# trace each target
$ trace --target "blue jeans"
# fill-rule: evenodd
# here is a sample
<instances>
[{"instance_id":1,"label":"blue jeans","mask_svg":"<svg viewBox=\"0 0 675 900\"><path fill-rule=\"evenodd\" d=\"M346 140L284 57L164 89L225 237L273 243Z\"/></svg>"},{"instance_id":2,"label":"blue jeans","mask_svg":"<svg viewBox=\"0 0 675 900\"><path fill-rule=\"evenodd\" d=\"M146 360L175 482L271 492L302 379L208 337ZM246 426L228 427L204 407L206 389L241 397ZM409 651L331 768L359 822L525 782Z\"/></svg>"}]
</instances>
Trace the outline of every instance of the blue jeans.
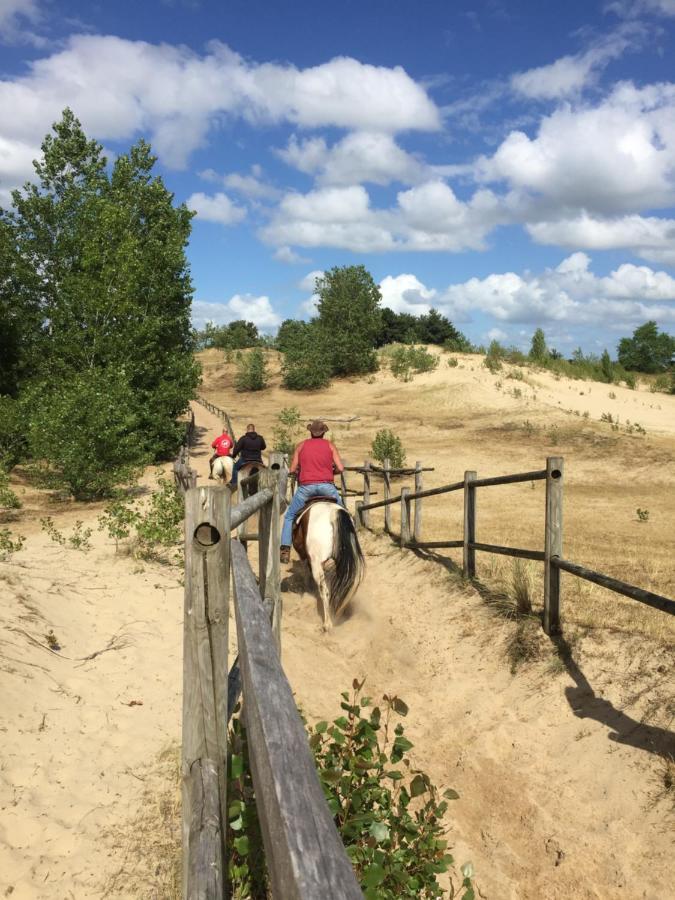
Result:
<instances>
[{"instance_id":1,"label":"blue jeans","mask_svg":"<svg viewBox=\"0 0 675 900\"><path fill-rule=\"evenodd\" d=\"M241 457L236 460L234 464L233 471L230 484L237 485L238 479L238 473L241 468L251 462L257 462L252 460L242 459ZM260 462L261 467L262 465L262 461L257 461Z\"/></svg>"},{"instance_id":2,"label":"blue jeans","mask_svg":"<svg viewBox=\"0 0 675 900\"><path fill-rule=\"evenodd\" d=\"M285 515L281 537L281 546L290 546L292 541L292 527L294 518L301 510L308 499L319 496L324 496L334 498L343 506L342 498L332 481L303 485L299 485L293 496Z\"/></svg>"}]
</instances>

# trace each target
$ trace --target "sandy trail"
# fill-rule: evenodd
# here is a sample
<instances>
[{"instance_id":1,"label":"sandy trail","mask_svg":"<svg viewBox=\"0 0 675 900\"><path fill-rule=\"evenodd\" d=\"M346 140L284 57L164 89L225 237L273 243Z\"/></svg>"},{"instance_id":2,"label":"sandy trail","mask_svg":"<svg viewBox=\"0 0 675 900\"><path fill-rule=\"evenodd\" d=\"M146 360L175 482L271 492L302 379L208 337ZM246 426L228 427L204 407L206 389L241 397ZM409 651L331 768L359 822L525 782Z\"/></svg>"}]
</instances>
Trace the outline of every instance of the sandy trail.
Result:
<instances>
[{"instance_id":1,"label":"sandy trail","mask_svg":"<svg viewBox=\"0 0 675 900\"><path fill-rule=\"evenodd\" d=\"M646 640L592 631L573 651L579 670L566 670L542 636L540 659L512 676L503 653L514 626L494 615L474 589L467 589L442 565L399 551L386 537L363 536L369 569L351 617L326 637L320 633L316 603L296 560L284 575L283 664L308 721L338 715L339 695L357 677L367 676L367 693L397 692L411 706L406 725L415 760L438 784L459 790L448 823L458 863L474 862L482 897L494 900L627 897L660 900L670 895L669 861L672 857L672 808L659 790L663 751L675 749L657 712L665 706L673 659L665 648ZM21 898L168 898L170 877L156 874L176 847L176 808L165 810L145 829L143 816L167 790L180 734L182 595L178 571L117 554L102 533L93 533L94 550L86 554L54 545L35 523L39 511L26 510L27 547L0 568L2 715L0 726L0 895ZM205 485L210 443L219 430L218 419L194 403L199 435L191 459ZM58 527L67 531L77 517L91 526L100 510L67 509L49 508ZM62 647L59 655L48 650L45 636L52 628ZM168 746L175 749L159 767L155 763Z\"/></svg>"}]
</instances>

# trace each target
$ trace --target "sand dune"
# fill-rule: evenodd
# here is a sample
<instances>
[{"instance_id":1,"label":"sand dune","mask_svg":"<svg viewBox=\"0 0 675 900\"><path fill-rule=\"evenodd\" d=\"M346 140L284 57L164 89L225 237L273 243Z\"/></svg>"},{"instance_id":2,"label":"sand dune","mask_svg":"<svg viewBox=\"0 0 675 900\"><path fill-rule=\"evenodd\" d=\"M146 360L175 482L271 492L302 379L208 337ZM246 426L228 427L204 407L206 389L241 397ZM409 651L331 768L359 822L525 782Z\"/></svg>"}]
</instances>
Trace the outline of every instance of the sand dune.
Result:
<instances>
[{"instance_id":1,"label":"sand dune","mask_svg":"<svg viewBox=\"0 0 675 900\"><path fill-rule=\"evenodd\" d=\"M410 706L406 732L415 743L414 758L439 785L455 787L461 796L451 807L447 826L458 863L473 861L482 896L492 900L542 898L666 898L671 887L673 807L664 785L664 753L673 752L672 627L666 618L610 595L576 593L565 581L566 626L574 662L566 664L539 631L531 641L534 659L511 674L508 651L516 629L477 592L458 581L451 559L432 561L398 549L383 535L364 536L369 570L351 617L327 637L319 633L319 617L297 560L284 575L283 663L308 720L337 715L340 695L355 676L367 678L367 693L397 692ZM89 554L56 546L40 531L38 517L47 513L66 531L77 518L92 526L101 510L57 503L29 490L16 528L28 537L25 549L0 567L2 685L0 895L22 898L173 897L177 835L175 749L179 739L182 591L179 571L120 555L97 531ZM205 355L205 393L230 411L239 429L251 418L269 438L278 408L297 404L305 416L359 417L351 424L335 424L333 434L350 462L366 458L375 429L390 426L401 435L410 458L433 464L427 485L454 480L467 467L488 474L530 469L551 452L566 456L566 546L583 561L673 595L672 548L675 398L525 373L532 385L490 375L472 356L403 385L382 372L369 382L340 382L318 395L289 394L277 386L256 396L231 392L232 369L214 350ZM526 486L522 493L500 494L479 506L480 539L540 546L542 495ZM459 510L430 502L424 512L425 536L446 536L459 522ZM195 404L200 437L192 458L204 484L209 444L218 427L217 419ZM482 558L480 574L487 581L509 575ZM598 419L609 410L623 421L619 433ZM647 435L625 432L625 418L640 422ZM650 508L649 522L635 522L636 504ZM52 629L61 651L49 650L45 636Z\"/></svg>"}]
</instances>

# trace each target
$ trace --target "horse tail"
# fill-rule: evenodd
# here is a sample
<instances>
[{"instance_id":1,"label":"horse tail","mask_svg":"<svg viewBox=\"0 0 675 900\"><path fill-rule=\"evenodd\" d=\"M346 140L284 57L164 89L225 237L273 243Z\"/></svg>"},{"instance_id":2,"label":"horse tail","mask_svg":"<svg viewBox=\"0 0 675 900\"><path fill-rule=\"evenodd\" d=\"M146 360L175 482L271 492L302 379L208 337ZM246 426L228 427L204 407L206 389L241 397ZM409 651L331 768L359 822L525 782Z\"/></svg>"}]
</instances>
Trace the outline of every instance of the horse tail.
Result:
<instances>
[{"instance_id":1,"label":"horse tail","mask_svg":"<svg viewBox=\"0 0 675 900\"><path fill-rule=\"evenodd\" d=\"M336 508L337 518L334 529L333 557L335 565L331 580L331 612L336 618L347 604L358 587L363 575L365 562L351 516L340 507Z\"/></svg>"}]
</instances>

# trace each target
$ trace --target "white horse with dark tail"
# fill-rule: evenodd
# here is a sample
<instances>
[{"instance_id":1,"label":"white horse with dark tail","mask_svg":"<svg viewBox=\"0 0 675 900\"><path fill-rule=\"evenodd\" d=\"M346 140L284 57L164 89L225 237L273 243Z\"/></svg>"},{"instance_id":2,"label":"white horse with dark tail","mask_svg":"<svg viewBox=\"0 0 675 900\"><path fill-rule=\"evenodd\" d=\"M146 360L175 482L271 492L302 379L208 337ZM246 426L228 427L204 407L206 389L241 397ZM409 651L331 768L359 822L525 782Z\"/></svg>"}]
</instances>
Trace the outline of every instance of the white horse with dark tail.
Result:
<instances>
[{"instance_id":1,"label":"white horse with dark tail","mask_svg":"<svg viewBox=\"0 0 675 900\"><path fill-rule=\"evenodd\" d=\"M293 534L293 545L300 558L307 560L319 594L324 630L329 630L335 620L345 613L365 573L365 562L351 515L337 503L328 500L318 499L309 503L296 519Z\"/></svg>"}]
</instances>

